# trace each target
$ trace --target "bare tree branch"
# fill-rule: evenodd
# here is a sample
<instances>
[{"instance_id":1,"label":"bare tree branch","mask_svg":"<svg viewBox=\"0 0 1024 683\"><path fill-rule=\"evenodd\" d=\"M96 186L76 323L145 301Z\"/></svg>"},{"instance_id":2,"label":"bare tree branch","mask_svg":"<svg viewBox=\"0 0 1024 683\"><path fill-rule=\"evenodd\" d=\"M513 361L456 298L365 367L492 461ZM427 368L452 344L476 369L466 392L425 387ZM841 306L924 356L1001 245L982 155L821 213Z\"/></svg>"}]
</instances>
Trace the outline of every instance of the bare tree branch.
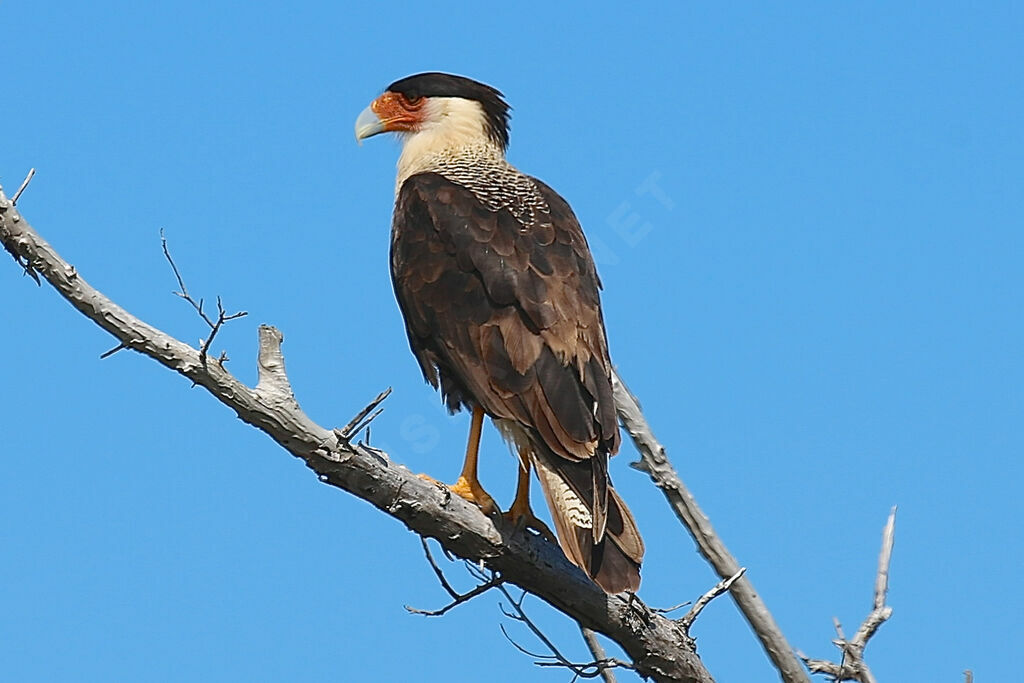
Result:
<instances>
[{"instance_id":1,"label":"bare tree branch","mask_svg":"<svg viewBox=\"0 0 1024 683\"><path fill-rule=\"evenodd\" d=\"M28 186L36 172L36 168L31 168L23 181L11 199L12 204L16 205L22 194Z\"/></svg>"},{"instance_id":2,"label":"bare tree branch","mask_svg":"<svg viewBox=\"0 0 1024 683\"><path fill-rule=\"evenodd\" d=\"M667 614L678 610L686 606L691 605L693 601L689 600L666 608L652 608L652 611L659 614Z\"/></svg>"},{"instance_id":3,"label":"bare tree branch","mask_svg":"<svg viewBox=\"0 0 1024 683\"><path fill-rule=\"evenodd\" d=\"M411 613L427 616L442 616L455 607L464 603L496 587L505 582L499 575L493 572L490 578L477 585L474 589L462 594L455 591L436 562L431 552L426 538L421 537L421 542L427 559L431 567L445 591L452 597L452 602L442 608L435 610L422 610L406 605L405 609Z\"/></svg>"},{"instance_id":4,"label":"bare tree branch","mask_svg":"<svg viewBox=\"0 0 1024 683\"><path fill-rule=\"evenodd\" d=\"M580 630L585 642L594 658L594 662L603 661L608 661L608 657L595 632L590 629L581 626ZM616 678L611 667L600 670L600 673L604 683L616 683Z\"/></svg>"},{"instance_id":5,"label":"bare tree branch","mask_svg":"<svg viewBox=\"0 0 1024 683\"><path fill-rule=\"evenodd\" d=\"M125 343L119 343L118 345L101 354L99 357L99 359L103 360L128 347Z\"/></svg>"},{"instance_id":6,"label":"bare tree branch","mask_svg":"<svg viewBox=\"0 0 1024 683\"><path fill-rule=\"evenodd\" d=\"M692 536L699 550L722 580L726 580L740 572L741 567L720 538L669 460L665 449L655 437L641 410L639 403L615 371L613 375L613 389L620 421L629 434L641 455L641 460L631 465L636 469L645 472L662 491L676 515ZM810 683L809 677L794 654L793 650L748 577L742 576L731 585L730 593L781 676L786 683Z\"/></svg>"},{"instance_id":7,"label":"bare tree branch","mask_svg":"<svg viewBox=\"0 0 1024 683\"><path fill-rule=\"evenodd\" d=\"M746 572L746 568L741 568L738 572L731 577L722 580L700 597L687 614L679 620L684 629L688 632L696 619L706 606L715 598L728 591L735 582Z\"/></svg>"},{"instance_id":8,"label":"bare tree branch","mask_svg":"<svg viewBox=\"0 0 1024 683\"><path fill-rule=\"evenodd\" d=\"M388 387L347 423L344 428L334 430L335 433L339 440L348 443L363 427L367 427L383 410L382 408L373 412L392 392L392 388Z\"/></svg>"},{"instance_id":9,"label":"bare tree branch","mask_svg":"<svg viewBox=\"0 0 1024 683\"><path fill-rule=\"evenodd\" d=\"M313 422L299 407L288 380L281 351L282 334L270 326L259 327L258 385L251 389L231 374L221 363L205 363L200 351L140 320L92 287L30 227L7 197L0 190L0 241L20 265L41 274L67 302L126 347L145 355L201 386L246 422L264 432L313 470L321 481L365 499L421 536L435 538L448 552L479 564L534 594L583 625L609 637L626 651L639 675L659 681L708 683L712 679L694 652L694 644L677 623L651 611L641 603L607 595L565 558L560 550L540 537L497 526L475 506L457 496L443 496L434 485L421 480L383 453L360 444L341 444L333 432Z\"/></svg>"},{"instance_id":10,"label":"bare tree branch","mask_svg":"<svg viewBox=\"0 0 1024 683\"><path fill-rule=\"evenodd\" d=\"M839 664L827 660L811 659L802 653L798 653L811 673L824 673L837 682L849 680L864 683L876 683L876 679L864 659L864 651L868 642L878 629L892 614L892 608L886 605L886 597L888 589L888 577L894 543L894 527L897 508L893 506L883 531L873 598L873 608L858 629L852 640L847 639L838 618L833 619L837 637L832 643L842 652Z\"/></svg>"},{"instance_id":11,"label":"bare tree branch","mask_svg":"<svg viewBox=\"0 0 1024 683\"><path fill-rule=\"evenodd\" d=\"M541 641L551 654L545 655L529 651L513 640L502 624L501 631L512 645L525 654L539 660L534 663L542 667L565 667L574 673L573 681L579 678L595 678L614 668L636 669L632 664L613 658L603 657L587 663L574 663L563 655L555 645L527 615L522 605L528 592L524 591L518 600L514 599L504 585L499 585L498 590L504 594L514 611L510 612L502 606L502 611L505 616L523 624ZM595 641L597 650L602 651L600 644Z\"/></svg>"},{"instance_id":12,"label":"bare tree branch","mask_svg":"<svg viewBox=\"0 0 1024 683\"><path fill-rule=\"evenodd\" d=\"M208 351L217 333L226 322L246 316L248 312L242 311L231 314L227 314L222 304L220 296L216 298L218 313L217 320L213 320L203 311L204 301L201 297L197 303L188 292L182 276L170 253L166 237L161 229L160 234L163 253L170 265L181 290L175 294L190 304L202 319L211 329L209 336L201 342L199 353L200 360L205 366L207 358ZM223 352L219 360L222 363L227 359ZM107 353L111 354L121 349L114 349Z\"/></svg>"}]
</instances>

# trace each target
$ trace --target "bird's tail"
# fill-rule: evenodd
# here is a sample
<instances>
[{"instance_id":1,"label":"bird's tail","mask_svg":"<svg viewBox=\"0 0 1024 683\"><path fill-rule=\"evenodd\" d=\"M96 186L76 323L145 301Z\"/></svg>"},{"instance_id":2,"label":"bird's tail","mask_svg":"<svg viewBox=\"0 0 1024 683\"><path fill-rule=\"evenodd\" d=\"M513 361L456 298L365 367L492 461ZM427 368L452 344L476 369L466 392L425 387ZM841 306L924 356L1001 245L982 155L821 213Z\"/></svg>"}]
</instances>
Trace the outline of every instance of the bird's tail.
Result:
<instances>
[{"instance_id":1,"label":"bird's tail","mask_svg":"<svg viewBox=\"0 0 1024 683\"><path fill-rule=\"evenodd\" d=\"M553 519L560 544L568 559L585 571L602 589L611 594L638 590L640 583L640 568L644 552L644 545L630 510L615 491L607 477L607 455L599 453L587 460L573 461L555 456L545 457L535 451L533 458L541 485Z\"/></svg>"}]
</instances>

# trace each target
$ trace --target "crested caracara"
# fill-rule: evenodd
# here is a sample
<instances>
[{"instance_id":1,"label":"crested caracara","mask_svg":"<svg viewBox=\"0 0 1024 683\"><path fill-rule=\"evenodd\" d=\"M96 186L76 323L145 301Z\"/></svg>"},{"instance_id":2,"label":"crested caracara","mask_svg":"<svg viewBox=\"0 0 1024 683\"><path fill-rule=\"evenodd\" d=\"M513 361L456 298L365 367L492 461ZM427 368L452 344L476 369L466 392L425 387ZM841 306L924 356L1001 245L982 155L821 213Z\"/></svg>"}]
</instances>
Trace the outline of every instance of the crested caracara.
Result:
<instances>
[{"instance_id":1,"label":"crested caracara","mask_svg":"<svg viewBox=\"0 0 1024 683\"><path fill-rule=\"evenodd\" d=\"M609 593L638 590L644 546L631 512L613 488L608 473L608 458L619 450L620 438L612 392L610 360L599 297L600 282L582 228L567 202L545 183L516 169L504 158L509 141L509 107L498 90L464 77L438 73L424 73L395 81L358 116L355 128L357 140L390 131L401 138L391 239L390 265L395 292L405 323L410 345L426 380L441 391L449 411L471 410L471 432L462 474L451 489L491 513L498 509L477 478L477 458L482 418L486 414L520 455L520 474L515 500L507 517L551 535L529 509L529 473L534 467L550 509L559 542L567 557Z\"/></svg>"}]
</instances>

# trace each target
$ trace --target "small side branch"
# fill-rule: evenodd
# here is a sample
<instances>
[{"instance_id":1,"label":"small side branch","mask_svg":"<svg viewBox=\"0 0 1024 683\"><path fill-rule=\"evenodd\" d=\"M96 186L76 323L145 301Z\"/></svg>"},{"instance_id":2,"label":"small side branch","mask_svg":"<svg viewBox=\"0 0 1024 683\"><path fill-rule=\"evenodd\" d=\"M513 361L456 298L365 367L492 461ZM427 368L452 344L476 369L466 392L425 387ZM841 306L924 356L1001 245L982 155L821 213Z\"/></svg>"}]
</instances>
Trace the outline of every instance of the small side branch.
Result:
<instances>
[{"instance_id":1,"label":"small side branch","mask_svg":"<svg viewBox=\"0 0 1024 683\"><path fill-rule=\"evenodd\" d=\"M425 616L442 616L454 608L494 588L502 585L505 581L497 573L492 572L490 578L484 581L468 592L459 594L451 585L445 576L443 571L438 565L431 552L426 538L420 537L421 543L427 560L442 586L452 599L450 603L442 608L435 610L422 610L405 604L405 608L408 612Z\"/></svg>"},{"instance_id":2,"label":"small side branch","mask_svg":"<svg viewBox=\"0 0 1024 683\"><path fill-rule=\"evenodd\" d=\"M746 572L746 568L741 568L738 572L732 576L719 582L698 599L691 609L678 621L684 630L688 633L694 622L699 615L708 604L714 599L720 595L728 591L737 580Z\"/></svg>"},{"instance_id":3,"label":"small side branch","mask_svg":"<svg viewBox=\"0 0 1024 683\"><path fill-rule=\"evenodd\" d=\"M31 168L27 175L11 199L12 204L16 205L22 194L30 183L36 172L36 168Z\"/></svg>"},{"instance_id":4,"label":"small side branch","mask_svg":"<svg viewBox=\"0 0 1024 683\"><path fill-rule=\"evenodd\" d=\"M527 594L524 590L518 600L512 597L505 585L497 587L503 593L514 611L509 611L502 605L501 610L506 617L525 625L544 646L549 650L550 654L539 654L525 648L512 639L503 625L500 626L502 633L517 650L536 659L535 664L541 667L562 667L570 670L574 675L572 681L582 678L590 679L602 676L606 671L616 668L634 669L633 664L618 659L603 657L587 663L574 663L562 654L554 644L527 615L522 605ZM604 651L595 640L597 652ZM592 653L596 655L592 648Z\"/></svg>"},{"instance_id":5,"label":"small side branch","mask_svg":"<svg viewBox=\"0 0 1024 683\"><path fill-rule=\"evenodd\" d=\"M836 663L826 660L812 659L799 652L799 655L811 673L822 673L829 676L835 681L857 681L861 683L876 683L876 679L864 659L864 651L868 642L882 624L891 617L893 610L886 603L889 572L894 543L894 527L897 508L893 506L883 531L873 598L873 608L860 626L852 639L847 639L838 618L833 620L837 636L833 643L841 652L840 662Z\"/></svg>"},{"instance_id":6,"label":"small side branch","mask_svg":"<svg viewBox=\"0 0 1024 683\"><path fill-rule=\"evenodd\" d=\"M343 428L333 430L340 443L346 444L350 444L353 437L366 427L378 416L383 412L383 408L377 408L392 392L392 388L390 386L382 392L348 422Z\"/></svg>"},{"instance_id":7,"label":"small side branch","mask_svg":"<svg viewBox=\"0 0 1024 683\"><path fill-rule=\"evenodd\" d=\"M116 346L101 354L99 357L102 360L108 358L116 353L120 351L129 348L127 344L122 342Z\"/></svg>"},{"instance_id":8,"label":"small side branch","mask_svg":"<svg viewBox=\"0 0 1024 683\"><path fill-rule=\"evenodd\" d=\"M604 661L608 661L608 657L595 632L590 629L581 626L580 631L587 646L594 658L594 662ZM616 678L611 667L600 670L600 673L604 683L616 683Z\"/></svg>"},{"instance_id":9,"label":"small side branch","mask_svg":"<svg viewBox=\"0 0 1024 683\"><path fill-rule=\"evenodd\" d=\"M199 354L201 362L205 366L209 349L215 337L226 322L246 316L248 312L244 311L228 314L224 308L220 296L216 298L217 308L217 316L215 320L210 318L204 310L204 301L201 297L197 302L189 293L183 278L170 253L166 238L162 229L160 233L162 249L165 256L172 269L178 283L180 291L174 293L192 306L201 318L210 328L210 334L205 340L201 340L201 344ZM223 353L219 359L221 364L228 359Z\"/></svg>"}]
</instances>

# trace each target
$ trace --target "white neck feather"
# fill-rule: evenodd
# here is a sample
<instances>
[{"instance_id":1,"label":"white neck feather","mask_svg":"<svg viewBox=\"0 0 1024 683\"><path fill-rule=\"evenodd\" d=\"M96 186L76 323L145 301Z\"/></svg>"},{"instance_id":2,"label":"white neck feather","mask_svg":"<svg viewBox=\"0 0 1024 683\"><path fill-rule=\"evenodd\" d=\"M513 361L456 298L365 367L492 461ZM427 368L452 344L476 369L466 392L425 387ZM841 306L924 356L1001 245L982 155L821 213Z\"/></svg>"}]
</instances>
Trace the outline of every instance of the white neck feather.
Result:
<instances>
[{"instance_id":1,"label":"white neck feather","mask_svg":"<svg viewBox=\"0 0 1024 683\"><path fill-rule=\"evenodd\" d=\"M406 179L413 174L432 170L438 160L458 155L461 151L473 148L478 149L484 147L501 158L503 153L499 146L490 139L486 127L486 119L481 105L475 101L459 98L431 98L426 104L426 110L423 124L417 132L404 134L402 138L403 148L397 164L396 195Z\"/></svg>"}]
</instances>

